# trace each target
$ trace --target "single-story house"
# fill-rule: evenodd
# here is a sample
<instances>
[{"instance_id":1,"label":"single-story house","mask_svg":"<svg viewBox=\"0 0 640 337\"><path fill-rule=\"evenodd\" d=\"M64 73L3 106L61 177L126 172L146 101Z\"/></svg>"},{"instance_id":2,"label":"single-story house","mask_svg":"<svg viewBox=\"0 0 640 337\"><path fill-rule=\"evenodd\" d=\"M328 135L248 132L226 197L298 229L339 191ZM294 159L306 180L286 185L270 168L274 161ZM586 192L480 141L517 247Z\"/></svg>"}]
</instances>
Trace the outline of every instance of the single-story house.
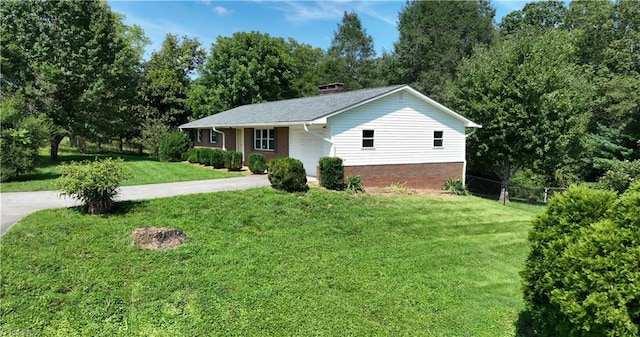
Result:
<instances>
[{"instance_id":1,"label":"single-story house","mask_svg":"<svg viewBox=\"0 0 640 337\"><path fill-rule=\"evenodd\" d=\"M385 87L324 94L314 96L241 106L181 125L180 130L193 130L195 147L211 147L243 152L245 162L250 153L263 153L267 160L277 157L291 157L299 159L303 164L308 175L317 176L319 158L325 156L342 157L345 168L345 175L361 175L365 186L388 186L393 183L405 183L407 187L439 189L448 178L464 179L466 168L465 152L466 128L480 128L481 126L433 100L407 85L395 85Z\"/></svg>"}]
</instances>

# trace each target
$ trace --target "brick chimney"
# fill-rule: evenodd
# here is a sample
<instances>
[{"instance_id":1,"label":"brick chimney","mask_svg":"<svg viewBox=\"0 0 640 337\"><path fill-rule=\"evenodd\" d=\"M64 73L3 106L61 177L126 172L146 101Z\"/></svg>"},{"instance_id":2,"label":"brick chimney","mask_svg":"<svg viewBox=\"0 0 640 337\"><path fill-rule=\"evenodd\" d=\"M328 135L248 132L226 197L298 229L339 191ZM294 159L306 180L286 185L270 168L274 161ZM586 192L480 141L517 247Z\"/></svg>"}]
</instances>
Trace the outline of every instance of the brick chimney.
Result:
<instances>
[{"instance_id":1,"label":"brick chimney","mask_svg":"<svg viewBox=\"0 0 640 337\"><path fill-rule=\"evenodd\" d=\"M330 84L326 84L320 85L318 87L319 91L319 95L329 94L343 92L344 90L344 84L342 83L328 83Z\"/></svg>"}]
</instances>

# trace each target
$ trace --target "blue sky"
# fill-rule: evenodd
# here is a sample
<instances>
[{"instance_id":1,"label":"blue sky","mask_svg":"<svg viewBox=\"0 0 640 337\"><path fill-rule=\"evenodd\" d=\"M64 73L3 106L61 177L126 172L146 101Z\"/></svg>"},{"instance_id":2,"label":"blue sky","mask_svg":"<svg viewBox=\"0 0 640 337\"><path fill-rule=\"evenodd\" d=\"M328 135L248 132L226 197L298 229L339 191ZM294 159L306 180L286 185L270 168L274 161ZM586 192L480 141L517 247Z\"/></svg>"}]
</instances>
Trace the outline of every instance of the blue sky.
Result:
<instances>
[{"instance_id":1,"label":"blue sky","mask_svg":"<svg viewBox=\"0 0 640 337\"><path fill-rule=\"evenodd\" d=\"M293 38L300 42L325 49L329 46L335 30L345 11L356 11L368 34L373 37L375 48L379 56L383 50L392 51L394 42L398 40L397 23L398 13L404 4L405 0L385 1L352 1L348 0L326 1L276 1L268 0L234 1L196 0L188 1L143 1L107 0L112 10L126 16L125 23L130 25L137 24L143 28L152 43L147 48L147 58L153 50L158 50L167 33L197 37L207 51L218 36L229 36L238 31L259 31L275 37ZM530 0L492 0L492 5L496 10L496 21L499 22L504 15L521 8Z\"/></svg>"}]
</instances>

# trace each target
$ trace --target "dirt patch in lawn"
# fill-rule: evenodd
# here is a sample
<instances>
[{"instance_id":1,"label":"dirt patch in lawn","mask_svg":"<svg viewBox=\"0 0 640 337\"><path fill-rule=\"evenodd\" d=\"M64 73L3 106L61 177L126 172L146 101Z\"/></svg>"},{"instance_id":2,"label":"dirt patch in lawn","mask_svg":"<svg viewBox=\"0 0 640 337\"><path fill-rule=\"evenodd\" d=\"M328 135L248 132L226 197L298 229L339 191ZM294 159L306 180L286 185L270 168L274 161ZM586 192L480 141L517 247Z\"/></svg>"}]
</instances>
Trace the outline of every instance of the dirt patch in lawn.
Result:
<instances>
[{"instance_id":1,"label":"dirt patch in lawn","mask_svg":"<svg viewBox=\"0 0 640 337\"><path fill-rule=\"evenodd\" d=\"M446 198L458 198L459 196L452 194L448 191L428 189L414 189L402 186L390 186L388 187L369 187L365 188L366 194L379 195L414 195L435 197Z\"/></svg>"},{"instance_id":2,"label":"dirt patch in lawn","mask_svg":"<svg viewBox=\"0 0 640 337\"><path fill-rule=\"evenodd\" d=\"M138 228L134 229L131 235L133 239L132 245L142 249L150 249L154 250L163 249L175 249L182 245L187 239L186 235L181 230L176 228L156 227L146 227L144 228Z\"/></svg>"}]
</instances>

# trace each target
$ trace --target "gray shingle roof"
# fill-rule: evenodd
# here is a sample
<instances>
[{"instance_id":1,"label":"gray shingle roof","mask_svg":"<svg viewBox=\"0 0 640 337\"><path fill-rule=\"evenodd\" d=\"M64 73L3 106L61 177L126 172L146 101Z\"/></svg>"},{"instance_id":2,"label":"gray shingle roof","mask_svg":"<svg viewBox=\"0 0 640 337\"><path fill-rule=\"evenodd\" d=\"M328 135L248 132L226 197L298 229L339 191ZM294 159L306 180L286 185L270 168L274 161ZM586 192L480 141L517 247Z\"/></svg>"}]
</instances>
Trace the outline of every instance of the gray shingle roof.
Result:
<instances>
[{"instance_id":1,"label":"gray shingle roof","mask_svg":"<svg viewBox=\"0 0 640 337\"><path fill-rule=\"evenodd\" d=\"M309 122L393 91L406 85L396 85L385 87L359 90L301 98L254 104L241 106L181 125L180 128L218 127L233 126L258 125L283 124L289 123L293 124Z\"/></svg>"}]
</instances>

